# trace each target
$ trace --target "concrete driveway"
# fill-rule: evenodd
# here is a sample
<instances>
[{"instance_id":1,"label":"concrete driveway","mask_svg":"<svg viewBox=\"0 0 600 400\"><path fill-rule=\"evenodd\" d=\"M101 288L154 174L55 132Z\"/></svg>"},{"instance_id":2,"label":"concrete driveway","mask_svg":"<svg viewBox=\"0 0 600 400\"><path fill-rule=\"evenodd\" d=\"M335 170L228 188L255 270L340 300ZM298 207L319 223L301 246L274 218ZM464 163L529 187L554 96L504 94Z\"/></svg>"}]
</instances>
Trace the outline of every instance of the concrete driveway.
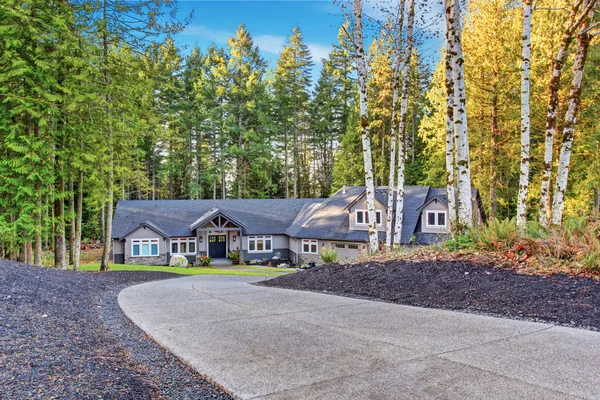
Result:
<instances>
[{"instance_id":1,"label":"concrete driveway","mask_svg":"<svg viewBox=\"0 0 600 400\"><path fill-rule=\"evenodd\" d=\"M157 341L205 376L220 384L237 398L250 399L561 399L575 398L600 399L600 333L576 329L454 312L412 307L313 293L261 287L248 284L265 278L228 276L195 276L141 284L125 289L119 294L119 303L126 315Z\"/></svg>"}]
</instances>

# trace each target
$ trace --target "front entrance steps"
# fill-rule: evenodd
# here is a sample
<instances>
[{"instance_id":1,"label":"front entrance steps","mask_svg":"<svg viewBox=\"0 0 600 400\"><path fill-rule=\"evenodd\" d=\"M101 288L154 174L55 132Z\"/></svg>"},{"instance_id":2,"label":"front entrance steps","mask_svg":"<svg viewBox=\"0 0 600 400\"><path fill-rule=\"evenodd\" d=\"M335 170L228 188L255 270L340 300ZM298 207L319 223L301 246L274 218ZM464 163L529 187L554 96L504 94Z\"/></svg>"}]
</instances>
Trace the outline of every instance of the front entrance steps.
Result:
<instances>
[{"instance_id":1,"label":"front entrance steps","mask_svg":"<svg viewBox=\"0 0 600 400\"><path fill-rule=\"evenodd\" d=\"M228 266L233 264L231 260L226 258L216 258L211 261L211 266Z\"/></svg>"}]
</instances>

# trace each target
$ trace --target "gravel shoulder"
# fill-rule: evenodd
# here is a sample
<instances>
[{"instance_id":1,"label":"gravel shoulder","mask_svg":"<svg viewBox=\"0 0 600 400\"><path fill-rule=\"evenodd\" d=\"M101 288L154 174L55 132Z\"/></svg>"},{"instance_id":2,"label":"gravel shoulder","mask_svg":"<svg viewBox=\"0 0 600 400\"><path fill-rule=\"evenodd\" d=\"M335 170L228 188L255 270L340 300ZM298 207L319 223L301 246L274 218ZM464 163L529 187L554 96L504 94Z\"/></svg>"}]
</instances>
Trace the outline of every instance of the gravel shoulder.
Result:
<instances>
[{"instance_id":1,"label":"gravel shoulder","mask_svg":"<svg viewBox=\"0 0 600 400\"><path fill-rule=\"evenodd\" d=\"M129 272L85 273L53 270L0 260L0 383L2 399L43 398L75 398L79 399L104 398L135 399L231 399L229 395L205 380L196 372L153 341L124 315L117 304L117 294L126 287L139 283L179 276L171 273L133 271Z\"/></svg>"},{"instance_id":2,"label":"gravel shoulder","mask_svg":"<svg viewBox=\"0 0 600 400\"><path fill-rule=\"evenodd\" d=\"M600 284L592 279L562 275L547 276L519 274L511 270L501 269L490 266L482 266L463 261L434 261L414 262L401 260L385 262L368 262L348 265L334 264L319 267L299 273L275 278L259 284L266 286L320 292L422 307L455 310L517 319L521 319L600 331Z\"/></svg>"}]
</instances>

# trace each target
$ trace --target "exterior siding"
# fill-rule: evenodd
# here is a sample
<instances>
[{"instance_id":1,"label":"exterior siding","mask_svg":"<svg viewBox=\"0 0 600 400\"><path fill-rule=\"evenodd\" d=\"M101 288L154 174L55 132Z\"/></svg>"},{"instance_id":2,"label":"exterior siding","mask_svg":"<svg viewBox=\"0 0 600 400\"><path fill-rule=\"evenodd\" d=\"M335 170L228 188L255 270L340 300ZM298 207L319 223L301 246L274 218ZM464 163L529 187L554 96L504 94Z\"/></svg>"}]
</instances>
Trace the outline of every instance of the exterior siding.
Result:
<instances>
[{"instance_id":1,"label":"exterior siding","mask_svg":"<svg viewBox=\"0 0 600 400\"><path fill-rule=\"evenodd\" d=\"M361 230L368 231L368 225L356 225L356 217L355 210L367 210L366 198L364 196L354 204L349 210L349 230ZM380 203L380 202L376 200L375 205L376 210L380 210L382 213L382 225L377 227L377 230L385 232L387 225L387 208Z\"/></svg>"},{"instance_id":2,"label":"exterior siding","mask_svg":"<svg viewBox=\"0 0 600 400\"><path fill-rule=\"evenodd\" d=\"M420 226L421 224L421 232L425 233L442 234L446 234L450 232L448 217L448 209L446 205L438 201L438 202L433 201L425 207L424 207L421 213ZM446 227L428 227L426 217L427 219L427 211L446 211Z\"/></svg>"},{"instance_id":3,"label":"exterior siding","mask_svg":"<svg viewBox=\"0 0 600 400\"><path fill-rule=\"evenodd\" d=\"M169 239L166 239L152 229L145 227L140 227L127 236L124 241L124 264L131 264L154 265L167 265L167 259L168 247L170 244ZM131 254L131 239L159 239L159 256L149 256L133 257Z\"/></svg>"}]
</instances>

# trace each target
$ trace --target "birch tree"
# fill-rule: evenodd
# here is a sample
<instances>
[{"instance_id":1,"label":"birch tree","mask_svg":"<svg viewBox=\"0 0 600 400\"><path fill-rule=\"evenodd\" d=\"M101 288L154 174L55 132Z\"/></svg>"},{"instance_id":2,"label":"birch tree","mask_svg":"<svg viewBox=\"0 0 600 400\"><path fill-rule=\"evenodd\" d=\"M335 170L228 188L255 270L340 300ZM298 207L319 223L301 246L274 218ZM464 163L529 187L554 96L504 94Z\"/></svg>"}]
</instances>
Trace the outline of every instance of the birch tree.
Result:
<instances>
[{"instance_id":1,"label":"birch tree","mask_svg":"<svg viewBox=\"0 0 600 400\"><path fill-rule=\"evenodd\" d=\"M521 228L525 227L527 216L527 203L529 184L530 158L530 64L531 42L531 0L523 0L523 5L522 22L523 26L522 33L522 51L521 74L521 139L519 189L517 204L517 226Z\"/></svg>"},{"instance_id":2,"label":"birch tree","mask_svg":"<svg viewBox=\"0 0 600 400\"><path fill-rule=\"evenodd\" d=\"M455 157L456 144L454 138L454 88L453 69L454 61L453 57L454 51L454 42L450 34L451 30L450 21L447 17L446 22L447 29L446 34L445 72L446 103L445 148L446 184L449 219L451 229L455 229L457 220L456 199L456 191L455 172L456 168Z\"/></svg>"},{"instance_id":3,"label":"birch tree","mask_svg":"<svg viewBox=\"0 0 600 400\"><path fill-rule=\"evenodd\" d=\"M400 79L400 70L402 55L402 43L403 21L405 4L405 0L399 0L399 19L397 31L396 46L395 51L396 51L393 81L393 96L391 124L391 145L388 189L386 229L386 249L391 249L393 237L393 226L394 192L396 188L395 183L396 157L397 135L397 111L398 95Z\"/></svg>"},{"instance_id":4,"label":"birch tree","mask_svg":"<svg viewBox=\"0 0 600 400\"><path fill-rule=\"evenodd\" d=\"M400 115L398 130L398 147L397 151L398 155L397 176L396 217L394 231L394 246L399 246L401 242L401 238L403 223L404 192L405 170L405 154L406 140L405 135L408 106L408 99L410 80L410 72L413 43L413 34L415 10L414 7L414 0L409 0L409 6L407 26L407 36L402 77L403 79L402 85Z\"/></svg>"},{"instance_id":5,"label":"birch tree","mask_svg":"<svg viewBox=\"0 0 600 400\"><path fill-rule=\"evenodd\" d=\"M365 56L363 38L362 7L362 0L354 0L353 12L355 17L354 38L354 43L356 50L355 56L358 75L360 114L360 124L363 152L366 194L368 217L369 250L372 254L378 251L378 241L377 226L375 206L375 198L370 136L369 129L367 82L367 67Z\"/></svg>"},{"instance_id":6,"label":"birch tree","mask_svg":"<svg viewBox=\"0 0 600 400\"><path fill-rule=\"evenodd\" d=\"M466 106L466 95L464 75L464 62L462 50L462 40L460 6L458 0L445 0L447 25L451 28L449 32L450 38L453 42L453 51L452 55L453 61L454 107L453 106L454 129L456 144L457 186L457 214L459 229L472 227L473 223L473 216L471 196L471 183L470 160Z\"/></svg>"},{"instance_id":7,"label":"birch tree","mask_svg":"<svg viewBox=\"0 0 600 400\"><path fill-rule=\"evenodd\" d=\"M549 198L550 192L550 184L553 162L554 140L559 99L559 85L563 67L567 53L568 46L572 42L574 34L593 6L595 2L590 3L588 1L583 8L582 14L578 15L579 10L584 0L574 0L570 15L569 22L562 38L560 47L553 62L551 78L548 87L548 103L545 132L544 156L540 197L540 206L539 223L546 228L548 224Z\"/></svg>"},{"instance_id":8,"label":"birch tree","mask_svg":"<svg viewBox=\"0 0 600 400\"><path fill-rule=\"evenodd\" d=\"M580 103L581 93L581 87L584 75L584 68L590 44L592 38L589 28L594 15L594 9L596 0L585 0L583 4L584 10L588 10L581 24L579 33L577 36L577 47L573 70L573 76L569 96L568 106L563 127L562 140L562 144L559 159L559 163L553 197L552 210L552 217L551 221L553 225L560 225L562 220L565 193L567 185L571 155L573 147L574 129L576 117Z\"/></svg>"}]
</instances>

